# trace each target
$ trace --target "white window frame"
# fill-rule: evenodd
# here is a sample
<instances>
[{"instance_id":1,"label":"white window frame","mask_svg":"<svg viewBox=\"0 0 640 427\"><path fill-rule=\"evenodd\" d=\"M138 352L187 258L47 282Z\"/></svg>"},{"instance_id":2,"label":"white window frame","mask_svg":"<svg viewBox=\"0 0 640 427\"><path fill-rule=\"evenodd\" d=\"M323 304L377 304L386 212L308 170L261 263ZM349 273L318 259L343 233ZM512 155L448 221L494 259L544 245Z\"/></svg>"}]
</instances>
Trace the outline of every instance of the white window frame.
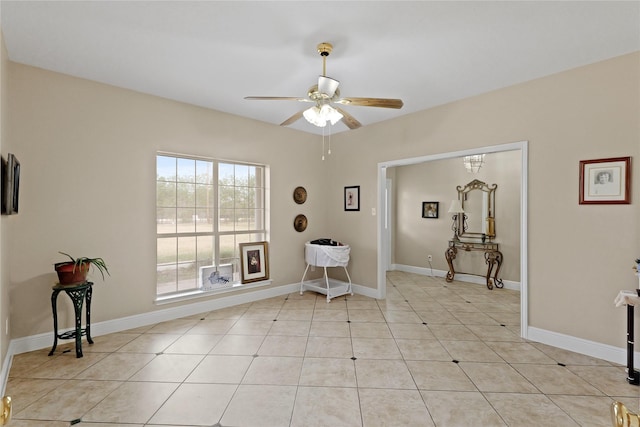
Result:
<instances>
[{"instance_id":1,"label":"white window frame","mask_svg":"<svg viewBox=\"0 0 640 427\"><path fill-rule=\"evenodd\" d=\"M268 184L269 170L267 165L246 162L232 161L166 152L156 152L156 223L157 259L156 302L170 301L207 295L213 292L225 292L268 284L270 281L253 283L244 285L240 283L239 243L262 241L268 241L269 207L269 199ZM194 166L211 163L210 183L199 182L194 168L193 181L182 181L178 176L179 160L194 161ZM170 179L160 179L160 157L176 158L175 175ZM158 194L161 183L174 184L176 193L172 206L167 206L162 203ZM198 246L200 238L212 239L211 246L212 260L204 266ZM193 205L181 205L178 189L180 185L193 185ZM192 216L193 230L179 230L180 216L180 209L196 212ZM168 262L162 262L166 257L161 254L161 247L166 245L166 239L175 239L175 260ZM236 168L255 168L255 182L250 183L247 175L246 185L237 180ZM233 166L233 184L219 182L219 165ZM188 242L191 237L195 250L195 260L184 261L184 256L188 249L180 250L181 238ZM220 188L233 189L232 206L220 206ZM206 208L197 199L198 189L212 185ZM226 250L233 248L232 255L221 259L221 238L233 238L233 245L226 244ZM251 199L252 207L245 206L237 207L237 194L244 194L254 194ZM221 212L235 218L231 230L221 230ZM210 229L198 230L199 219L198 214L202 209L206 210ZM161 224L167 224L166 218L161 218L161 212L167 213L175 210L173 216L175 224L171 223L161 232ZM180 280L180 266L196 269L195 278L189 270L187 280ZM238 211L247 212L246 224L241 224L238 230ZM172 291L159 291L162 285L175 287ZM166 281L166 276L175 273L175 281ZM161 273L165 278L161 284ZM187 228L192 225L187 220ZM229 270L233 276L229 279ZM169 229L175 225L174 231ZM188 285L193 280L193 286Z\"/></svg>"}]
</instances>

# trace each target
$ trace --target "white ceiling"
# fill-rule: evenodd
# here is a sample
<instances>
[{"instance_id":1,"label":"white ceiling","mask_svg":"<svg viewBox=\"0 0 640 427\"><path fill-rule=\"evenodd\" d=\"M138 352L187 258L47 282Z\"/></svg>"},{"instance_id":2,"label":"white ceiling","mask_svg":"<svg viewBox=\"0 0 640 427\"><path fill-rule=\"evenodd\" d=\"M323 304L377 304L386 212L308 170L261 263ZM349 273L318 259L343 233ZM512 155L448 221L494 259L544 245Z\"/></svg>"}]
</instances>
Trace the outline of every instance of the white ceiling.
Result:
<instances>
[{"instance_id":1,"label":"white ceiling","mask_svg":"<svg viewBox=\"0 0 640 427\"><path fill-rule=\"evenodd\" d=\"M640 1L541 2L369 1L281 1L0 1L2 29L10 60L21 63L276 124L309 105L291 101L247 101L244 96L285 96L304 97L322 71L322 62L315 45L325 41L333 44L334 50L327 60L327 75L339 80L342 96L400 98L405 102L401 110L366 107L343 107L364 125L385 120L579 66L640 50ZM319 134L322 130L300 120L290 127ZM348 130L341 122L333 127L332 133Z\"/></svg>"}]
</instances>

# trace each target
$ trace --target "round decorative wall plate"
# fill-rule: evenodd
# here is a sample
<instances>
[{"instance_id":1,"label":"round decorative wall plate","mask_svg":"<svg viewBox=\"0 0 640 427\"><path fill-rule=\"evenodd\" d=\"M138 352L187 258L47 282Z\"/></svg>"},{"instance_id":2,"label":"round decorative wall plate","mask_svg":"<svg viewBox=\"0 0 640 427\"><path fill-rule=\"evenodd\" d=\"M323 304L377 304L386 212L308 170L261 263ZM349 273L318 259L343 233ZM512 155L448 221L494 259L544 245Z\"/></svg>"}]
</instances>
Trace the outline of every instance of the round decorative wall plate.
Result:
<instances>
[{"instance_id":1,"label":"round decorative wall plate","mask_svg":"<svg viewBox=\"0 0 640 427\"><path fill-rule=\"evenodd\" d=\"M301 214L300 214L295 217L294 222L294 229L299 232L300 232L304 231L307 227L307 219L305 215Z\"/></svg>"},{"instance_id":2,"label":"round decorative wall plate","mask_svg":"<svg viewBox=\"0 0 640 427\"><path fill-rule=\"evenodd\" d=\"M307 198L307 192L305 188L300 186L294 189L293 196L294 201L298 204L304 204Z\"/></svg>"}]
</instances>

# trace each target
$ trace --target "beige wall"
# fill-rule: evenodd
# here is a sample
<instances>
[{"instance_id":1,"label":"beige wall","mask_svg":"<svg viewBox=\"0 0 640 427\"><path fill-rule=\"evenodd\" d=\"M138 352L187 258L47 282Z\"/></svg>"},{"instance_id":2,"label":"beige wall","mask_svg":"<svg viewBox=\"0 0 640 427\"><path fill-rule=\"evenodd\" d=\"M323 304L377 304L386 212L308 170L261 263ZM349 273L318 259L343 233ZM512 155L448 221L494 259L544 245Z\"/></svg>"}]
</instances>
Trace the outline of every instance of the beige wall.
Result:
<instances>
[{"instance_id":1,"label":"beige wall","mask_svg":"<svg viewBox=\"0 0 640 427\"><path fill-rule=\"evenodd\" d=\"M7 352L9 344L9 335L5 327L9 317L9 310L10 302L8 288L9 290L9 273L10 265L8 261L10 224L11 219L5 216L1 216L0 219L0 359L3 363ZM8 110L7 106L8 90L8 57L3 35L0 28L0 152L5 160L6 158L6 146L7 136Z\"/></svg>"},{"instance_id":2,"label":"beige wall","mask_svg":"<svg viewBox=\"0 0 640 427\"><path fill-rule=\"evenodd\" d=\"M452 215L447 213L452 199L457 199L457 185L462 187L473 180L477 179L491 185L496 184L495 202L496 237L494 241L499 244L505 258L498 277L515 282L520 282L520 151L507 151L485 154L485 164L477 174L470 174L465 169L461 158L438 160L406 166L395 167L394 190L395 209L394 222L395 227L394 263L414 267L430 268L426 255L432 254L433 258L431 267L435 270L448 271L444 253L452 236ZM455 262L455 267L457 271L484 275L487 271L482 252L465 252L458 255ZM439 219L422 219L421 210L423 201L439 201ZM471 231L481 231L479 227Z\"/></svg>"},{"instance_id":3,"label":"beige wall","mask_svg":"<svg viewBox=\"0 0 640 427\"><path fill-rule=\"evenodd\" d=\"M620 206L578 206L577 199L578 160L640 154L640 54L636 53L333 136L332 153L325 162L319 161L320 137L15 64L9 64L9 129L1 150L15 152L22 163L21 212L11 220L9 265L12 339L51 330L49 288L54 279L52 268L60 249L77 255L102 256L109 261L113 276L95 288L93 317L98 321L153 311L155 273L154 192L151 184L155 177L154 155L157 149L228 159L262 162L271 165L271 274L275 285L298 282L303 267L302 242L325 235L352 245L351 274L355 283L376 288L377 220L370 210L377 207L377 166L379 162L524 140L529 140L529 313L532 326L620 347L624 347L624 310L614 308L612 302L619 289L638 286L630 271L632 259L640 255L639 230L640 173L633 175L633 204ZM361 211L343 212L343 186L361 185ZM303 206L295 205L290 194L298 184L307 187L310 200ZM292 220L298 212L309 216L309 227L304 234L293 231ZM357 108L349 109L357 118Z\"/></svg>"},{"instance_id":4,"label":"beige wall","mask_svg":"<svg viewBox=\"0 0 640 427\"><path fill-rule=\"evenodd\" d=\"M51 330L50 287L55 280L52 264L63 259L58 250L77 256L101 256L107 261L111 274L104 283L96 277L92 318L93 323L155 310L156 239L155 230L155 153L160 150L225 159L265 163L270 166L271 188L270 276L274 286L298 282L304 270L303 243L311 237L326 234L325 188L322 180L327 171L320 159L321 143L317 137L296 131L17 64L10 63L10 125L7 149L15 153L22 164L20 214L11 218L10 289L13 338L28 336ZM292 198L293 190L300 185L306 187L309 197L305 205L296 205ZM295 232L292 220L300 213L307 214L310 223L304 233ZM70 308L66 316L67 325L71 320Z\"/></svg>"},{"instance_id":5,"label":"beige wall","mask_svg":"<svg viewBox=\"0 0 640 427\"><path fill-rule=\"evenodd\" d=\"M377 124L334 137L329 186L338 194L343 184L360 184L363 190L362 211L358 214L343 214L335 199L330 202L329 227L347 241L356 243L352 267L369 283L376 282L376 218L370 215L370 209L376 206L376 164L381 162L525 140L529 141L528 174L529 321L531 326L619 347L625 346L625 311L614 307L613 301L619 290L638 286L638 279L631 273L633 259L640 255L640 235L638 223L640 216L640 175L637 171L640 150L640 53L634 53ZM632 176L632 205L578 205L578 166L580 160L632 155L636 171Z\"/></svg>"}]
</instances>

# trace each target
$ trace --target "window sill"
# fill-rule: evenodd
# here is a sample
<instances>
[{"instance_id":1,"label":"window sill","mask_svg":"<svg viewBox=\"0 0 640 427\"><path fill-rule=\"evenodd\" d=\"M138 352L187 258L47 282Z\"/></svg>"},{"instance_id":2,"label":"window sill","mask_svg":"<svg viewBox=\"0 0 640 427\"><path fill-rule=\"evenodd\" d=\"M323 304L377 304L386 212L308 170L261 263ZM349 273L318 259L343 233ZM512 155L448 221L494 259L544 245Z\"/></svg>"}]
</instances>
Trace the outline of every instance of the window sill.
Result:
<instances>
[{"instance_id":1,"label":"window sill","mask_svg":"<svg viewBox=\"0 0 640 427\"><path fill-rule=\"evenodd\" d=\"M272 283L271 279L262 281L245 284L235 283L231 286L218 289L198 290L194 290L156 297L154 303L157 305L161 305L188 300L206 298L214 295L218 295L228 293L270 285Z\"/></svg>"}]
</instances>

